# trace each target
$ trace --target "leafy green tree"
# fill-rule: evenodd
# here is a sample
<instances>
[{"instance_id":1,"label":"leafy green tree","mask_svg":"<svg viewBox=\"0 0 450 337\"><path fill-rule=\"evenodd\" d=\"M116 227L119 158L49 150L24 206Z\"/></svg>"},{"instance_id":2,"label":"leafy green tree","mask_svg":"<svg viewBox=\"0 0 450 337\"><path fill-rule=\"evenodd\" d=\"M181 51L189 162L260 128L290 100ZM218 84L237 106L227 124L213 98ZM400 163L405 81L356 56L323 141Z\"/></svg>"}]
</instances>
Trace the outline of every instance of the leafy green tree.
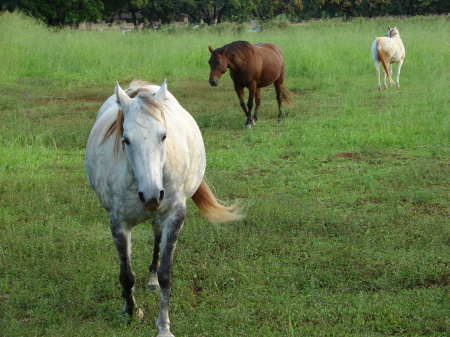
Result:
<instances>
[{"instance_id":1,"label":"leafy green tree","mask_svg":"<svg viewBox=\"0 0 450 337\"><path fill-rule=\"evenodd\" d=\"M159 0L154 1L149 1L145 8L142 9L140 13L143 15L146 20L150 22L155 21L153 22L169 23L173 21L177 21L181 20L184 15L187 14L185 10L185 5L186 1Z\"/></svg>"},{"instance_id":2,"label":"leafy green tree","mask_svg":"<svg viewBox=\"0 0 450 337\"><path fill-rule=\"evenodd\" d=\"M103 15L106 18L110 18L116 14L129 13L132 15L133 23L135 26L139 25L138 14L147 7L150 3L159 1L139 0L103 0L104 4L104 8Z\"/></svg>"},{"instance_id":3,"label":"leafy green tree","mask_svg":"<svg viewBox=\"0 0 450 337\"><path fill-rule=\"evenodd\" d=\"M450 13L450 1L446 0L399 0L395 1L391 0L390 14L397 15L409 15L413 16L418 15L435 14Z\"/></svg>"},{"instance_id":4,"label":"leafy green tree","mask_svg":"<svg viewBox=\"0 0 450 337\"><path fill-rule=\"evenodd\" d=\"M325 15L333 17L345 15L351 17L359 16L370 17L378 15L418 15L433 14L448 13L450 10L450 2L447 0L305 0L306 4L306 10L312 16L321 16Z\"/></svg>"},{"instance_id":5,"label":"leafy green tree","mask_svg":"<svg viewBox=\"0 0 450 337\"><path fill-rule=\"evenodd\" d=\"M179 1L184 5L180 8L195 22L202 21L207 24L221 23L224 19L227 16L231 17L233 11L239 11L241 3L247 1L231 0L187 0L183 1Z\"/></svg>"},{"instance_id":6,"label":"leafy green tree","mask_svg":"<svg viewBox=\"0 0 450 337\"><path fill-rule=\"evenodd\" d=\"M2 10L15 11L17 10L41 20L49 25L54 26L61 27L65 25L69 25L87 21L97 21L101 19L104 6L102 0L0 0L0 5Z\"/></svg>"},{"instance_id":7,"label":"leafy green tree","mask_svg":"<svg viewBox=\"0 0 450 337\"><path fill-rule=\"evenodd\" d=\"M289 14L293 15L302 9L304 5L302 0L253 0L249 1L250 9L255 18L265 21L271 20L281 14Z\"/></svg>"}]
</instances>

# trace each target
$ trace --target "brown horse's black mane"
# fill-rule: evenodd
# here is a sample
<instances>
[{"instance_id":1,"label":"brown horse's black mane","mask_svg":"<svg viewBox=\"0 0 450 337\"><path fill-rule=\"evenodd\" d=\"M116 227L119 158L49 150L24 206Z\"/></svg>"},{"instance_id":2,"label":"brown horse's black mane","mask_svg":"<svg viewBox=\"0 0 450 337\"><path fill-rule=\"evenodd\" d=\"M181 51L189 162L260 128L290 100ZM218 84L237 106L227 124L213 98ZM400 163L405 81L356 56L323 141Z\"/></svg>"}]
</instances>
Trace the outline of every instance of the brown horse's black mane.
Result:
<instances>
[{"instance_id":1,"label":"brown horse's black mane","mask_svg":"<svg viewBox=\"0 0 450 337\"><path fill-rule=\"evenodd\" d=\"M249 42L243 41L236 41L219 48L219 50L224 49L227 55L236 54L240 54L244 53L244 54L249 50L251 45Z\"/></svg>"}]
</instances>

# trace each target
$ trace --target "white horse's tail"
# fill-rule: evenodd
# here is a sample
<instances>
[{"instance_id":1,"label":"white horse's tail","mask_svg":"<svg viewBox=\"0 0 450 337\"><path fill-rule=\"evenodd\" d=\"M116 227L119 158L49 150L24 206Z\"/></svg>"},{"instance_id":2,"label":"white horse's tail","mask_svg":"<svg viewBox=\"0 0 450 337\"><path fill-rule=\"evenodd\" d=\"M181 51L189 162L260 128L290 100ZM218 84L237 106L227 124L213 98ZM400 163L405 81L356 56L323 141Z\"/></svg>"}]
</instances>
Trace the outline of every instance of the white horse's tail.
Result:
<instances>
[{"instance_id":1,"label":"white horse's tail","mask_svg":"<svg viewBox=\"0 0 450 337\"><path fill-rule=\"evenodd\" d=\"M389 71L388 66L386 62L385 54L383 48L381 44L382 43L380 37L377 41L377 48L378 56L382 64L385 71L385 72L389 78L391 83L394 82Z\"/></svg>"},{"instance_id":2,"label":"white horse's tail","mask_svg":"<svg viewBox=\"0 0 450 337\"><path fill-rule=\"evenodd\" d=\"M239 220L243 218L241 211L237 204L230 206L225 206L220 203L208 186L204 179L197 190L191 198L203 214L207 219L214 223L219 223Z\"/></svg>"}]
</instances>

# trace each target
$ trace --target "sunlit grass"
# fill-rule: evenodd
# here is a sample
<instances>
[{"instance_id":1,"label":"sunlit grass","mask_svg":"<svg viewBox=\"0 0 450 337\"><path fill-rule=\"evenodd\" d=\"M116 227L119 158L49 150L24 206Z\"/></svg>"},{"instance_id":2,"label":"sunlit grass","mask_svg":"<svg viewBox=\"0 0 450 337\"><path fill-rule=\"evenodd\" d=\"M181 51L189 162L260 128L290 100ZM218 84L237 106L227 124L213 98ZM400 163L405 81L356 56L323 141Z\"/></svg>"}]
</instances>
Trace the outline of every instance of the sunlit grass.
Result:
<instances>
[{"instance_id":1,"label":"sunlit grass","mask_svg":"<svg viewBox=\"0 0 450 337\"><path fill-rule=\"evenodd\" d=\"M242 201L247 217L240 222L224 225L210 225L189 200L187 220L175 254L174 283L171 311L172 330L176 336L354 336L415 335L444 336L450 329L448 292L450 286L449 167L450 147L448 47L444 42L449 32L444 18L382 18L344 22L340 20L317 21L309 24L255 34L239 33L230 24L222 30L132 33L53 31L15 15L0 15L2 46L0 53L0 261L0 329L2 336L154 336L160 298L146 291L152 243L150 224L142 224L133 230L133 265L137 275L136 298L146 315L142 321L125 325L120 311L122 306L117 257L108 224L108 217L87 182L84 170L84 150L87 137L101 103L113 93L116 79L124 88L133 77L160 83L167 77L169 89L200 124L207 151L207 177L220 199ZM208 86L208 44L216 48L237 39L246 39L253 43L271 41L281 45L287 65L286 87L295 92L295 106L283 108L287 117L278 125L274 88L264 88L259 123L251 129L243 131L244 117L227 73L217 88ZM398 25L407 51L400 87L379 92L369 49L375 36L384 35L388 25Z\"/></svg>"}]
</instances>

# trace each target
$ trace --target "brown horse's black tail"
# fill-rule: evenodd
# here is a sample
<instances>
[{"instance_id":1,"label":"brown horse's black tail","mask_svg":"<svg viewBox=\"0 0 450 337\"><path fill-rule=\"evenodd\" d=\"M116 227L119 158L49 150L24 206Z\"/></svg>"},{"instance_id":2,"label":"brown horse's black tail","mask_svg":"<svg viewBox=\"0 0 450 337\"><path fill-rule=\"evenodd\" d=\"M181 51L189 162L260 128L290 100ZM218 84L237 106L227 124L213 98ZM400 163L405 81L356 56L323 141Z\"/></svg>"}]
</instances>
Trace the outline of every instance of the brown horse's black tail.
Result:
<instances>
[{"instance_id":1,"label":"brown horse's black tail","mask_svg":"<svg viewBox=\"0 0 450 337\"><path fill-rule=\"evenodd\" d=\"M290 91L283 87L282 90L281 96L282 102L286 104L287 106L291 106L293 102L292 101L291 96L294 96L294 93Z\"/></svg>"}]
</instances>

